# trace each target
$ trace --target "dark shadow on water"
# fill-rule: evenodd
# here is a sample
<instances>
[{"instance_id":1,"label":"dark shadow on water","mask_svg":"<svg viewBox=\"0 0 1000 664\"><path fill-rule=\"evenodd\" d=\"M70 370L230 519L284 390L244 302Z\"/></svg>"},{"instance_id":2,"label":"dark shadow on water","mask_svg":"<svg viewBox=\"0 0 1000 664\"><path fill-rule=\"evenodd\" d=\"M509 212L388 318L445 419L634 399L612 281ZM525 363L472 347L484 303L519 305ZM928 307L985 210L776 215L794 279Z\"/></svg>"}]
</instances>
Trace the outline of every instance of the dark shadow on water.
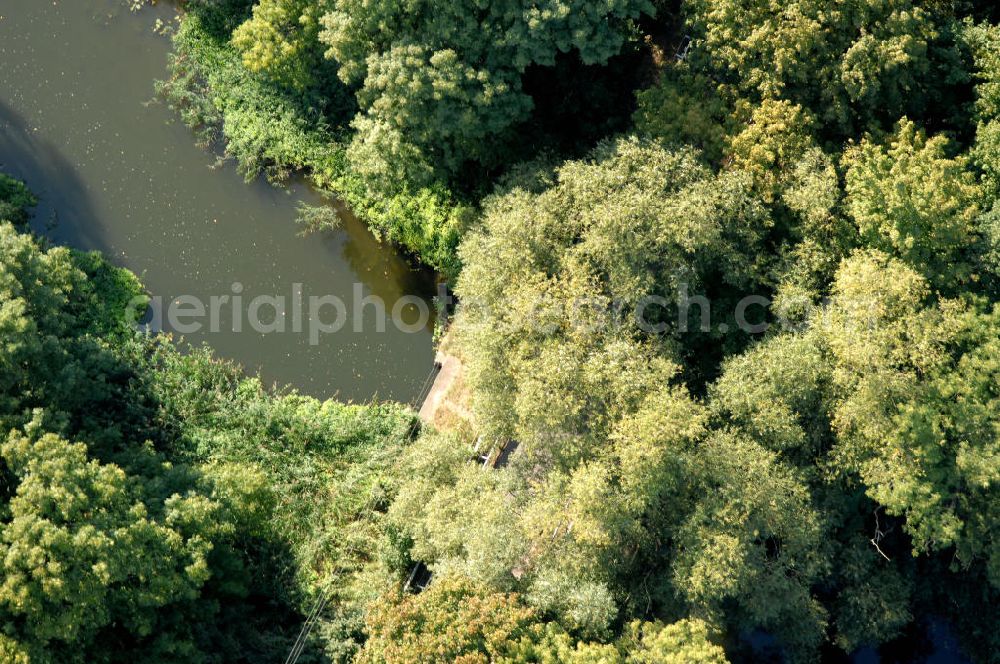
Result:
<instances>
[{"instance_id":1,"label":"dark shadow on water","mask_svg":"<svg viewBox=\"0 0 1000 664\"><path fill-rule=\"evenodd\" d=\"M88 191L77 173L75 166L64 156L59 147L35 134L22 116L0 99L0 171L24 181L39 200L32 224L33 231L55 242L68 244L89 250L106 250L108 246Z\"/></svg>"},{"instance_id":2,"label":"dark shadow on water","mask_svg":"<svg viewBox=\"0 0 1000 664\"><path fill-rule=\"evenodd\" d=\"M946 622L932 616L912 623L899 637L876 648L862 647L849 654L830 644L822 649L819 661L825 664L972 664L971 660L961 653L958 642L952 629ZM787 661L782 646L774 636L764 631L756 631L743 635L728 647L732 664L783 664Z\"/></svg>"}]
</instances>

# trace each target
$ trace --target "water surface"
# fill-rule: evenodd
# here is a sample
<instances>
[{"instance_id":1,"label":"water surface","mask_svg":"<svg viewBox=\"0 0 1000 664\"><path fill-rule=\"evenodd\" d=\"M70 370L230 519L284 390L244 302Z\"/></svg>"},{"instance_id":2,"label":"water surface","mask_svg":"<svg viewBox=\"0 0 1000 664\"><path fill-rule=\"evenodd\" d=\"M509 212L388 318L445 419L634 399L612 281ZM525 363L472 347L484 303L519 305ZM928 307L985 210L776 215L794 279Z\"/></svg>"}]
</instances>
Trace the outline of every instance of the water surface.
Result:
<instances>
[{"instance_id":1,"label":"water surface","mask_svg":"<svg viewBox=\"0 0 1000 664\"><path fill-rule=\"evenodd\" d=\"M244 303L259 295L284 296L289 304L296 284L302 284L303 297L335 295L351 306L357 283L363 296L378 295L391 306L403 294L432 295L429 275L415 271L388 246L378 243L357 220L348 217L343 230L300 238L294 221L298 201L320 204L321 198L300 183L283 190L261 181L246 184L230 162L218 167L216 156L196 147L193 135L166 106L153 102L153 83L165 77L169 40L152 32L155 20L171 21L175 10L163 5L132 14L121 0L0 0L0 169L25 180L42 200L36 215L35 228L58 243L105 253L111 260L138 273L149 291L166 301L189 294L204 301L242 289ZM242 333L232 332L232 316L221 310L221 332L188 334L185 341L210 344L221 356L236 360L268 381L291 385L310 395L359 401L375 398L409 401L417 394L432 364L431 326L409 334L390 326L378 333L371 307L359 333L350 320L341 332L321 335L319 345L310 344L307 331L260 334L244 324ZM408 322L416 319L415 307L405 308ZM273 318L270 308L263 308L265 323ZM336 318L333 310L326 310L325 319Z\"/></svg>"}]
</instances>

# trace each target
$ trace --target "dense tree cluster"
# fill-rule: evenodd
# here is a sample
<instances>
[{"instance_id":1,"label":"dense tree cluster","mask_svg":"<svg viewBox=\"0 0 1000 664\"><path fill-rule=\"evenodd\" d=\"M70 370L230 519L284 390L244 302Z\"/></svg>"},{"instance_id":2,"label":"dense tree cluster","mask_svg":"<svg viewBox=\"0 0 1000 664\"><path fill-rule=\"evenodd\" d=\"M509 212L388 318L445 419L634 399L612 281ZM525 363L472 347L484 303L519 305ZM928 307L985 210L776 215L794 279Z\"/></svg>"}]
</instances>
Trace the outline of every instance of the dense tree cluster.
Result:
<instances>
[{"instance_id":1,"label":"dense tree cluster","mask_svg":"<svg viewBox=\"0 0 1000 664\"><path fill-rule=\"evenodd\" d=\"M533 100L522 91L521 77L527 67L538 64L553 66L558 53L575 50L584 63L603 63L620 51L632 20L654 9L647 0L613 0L599 5L579 0L560 0L539 5L533 2L492 3L464 2L441 4L432 3L360 2L356 0L337 0L323 19L325 29L321 35L345 82L361 82L358 98L364 114L356 119L355 168L410 174L421 166L453 173L470 160L491 166L501 160L506 130L529 116Z\"/></svg>"},{"instance_id":2,"label":"dense tree cluster","mask_svg":"<svg viewBox=\"0 0 1000 664\"><path fill-rule=\"evenodd\" d=\"M191 0L177 33L172 75L162 89L189 121L224 139L246 175L306 169L316 183L339 193L382 234L456 279L459 307L451 326L471 400L471 427L409 436L412 415L394 406L351 407L271 393L204 354L180 355L167 341L133 339L117 318L137 284L94 258L39 246L7 224L0 235L0 418L4 466L0 653L27 660L138 651L148 657L211 658L211 642L237 642L230 624L276 624L233 652L250 661L280 642L324 587L332 596L312 645L328 659L370 662L626 662L817 661L867 647L903 648L902 661L917 661L928 622L945 626L974 661L999 661L1000 586L1000 17L992 3L909 0L740 0L397 3L378 0ZM566 118L587 113L584 90L636 99L590 133ZM0 213L22 227L30 193L0 178ZM483 465L474 454L518 443L505 464ZM433 575L425 589L405 582L425 565Z\"/></svg>"},{"instance_id":3,"label":"dense tree cluster","mask_svg":"<svg viewBox=\"0 0 1000 664\"><path fill-rule=\"evenodd\" d=\"M542 5L520 2L493 4L472 2L432 3L360 2L356 0L264 0L253 7L252 16L232 33L232 41L247 67L297 89L308 87L324 53L335 64L342 82L356 87L360 112L353 122L356 133L349 155L353 169L385 189L402 179L418 188L441 174L454 174L468 161L490 166L501 161L507 130L529 117L534 103L522 88L522 74L532 65L554 66L557 54L575 51L584 63L603 63L620 51L635 18L655 10L647 0L614 0L598 7L586 2L565 0Z\"/></svg>"},{"instance_id":4,"label":"dense tree cluster","mask_svg":"<svg viewBox=\"0 0 1000 664\"><path fill-rule=\"evenodd\" d=\"M687 61L666 65L660 83L640 94L635 136L601 143L586 159L520 169L484 204L481 224L461 244L460 310L452 326L470 379L478 433L487 441L517 440L518 452L506 468L486 472L466 462L472 442L457 435L424 436L405 457L411 471L388 515L416 558L430 563L436 574L466 576L496 592L513 593L583 641L622 638L632 620L702 621L712 635L767 632L790 661L814 661L832 646L846 651L903 639L930 614L950 622L976 661L994 661L999 646L987 625L996 620L1000 421L996 416L998 319L993 129L996 28L919 3L751 3L706 1L684 5L697 40ZM733 307L747 294L767 297L767 333L733 333ZM960 117L933 101L932 86L963 86L975 100L976 115ZM713 306L706 328L699 328L697 293ZM752 645L730 642L732 657L747 657Z\"/></svg>"},{"instance_id":5,"label":"dense tree cluster","mask_svg":"<svg viewBox=\"0 0 1000 664\"><path fill-rule=\"evenodd\" d=\"M480 663L526 664L530 662L564 662L575 664L598 662L609 664L725 664L723 649L709 641L706 625L700 621L682 621L669 625L635 622L629 625L620 642L616 645L574 641L557 623L542 623L534 610L520 602L516 595L492 592L462 577L448 577L436 583L421 596L387 597L373 610L368 626L371 637L360 654L359 662L404 663L454 661Z\"/></svg>"},{"instance_id":6,"label":"dense tree cluster","mask_svg":"<svg viewBox=\"0 0 1000 664\"><path fill-rule=\"evenodd\" d=\"M203 128L220 128L230 152L249 176L266 169L280 177L287 167L308 169L317 185L335 190L379 232L408 248L437 269L457 274L455 249L478 196L491 185L490 176L540 146L520 145L530 133L532 143L575 143L580 139L559 126L578 109L575 105L556 113L563 92L585 99L578 89L592 83L593 70L632 46L639 18L656 13L649 0L612 0L599 5L579 0L492 3L362 2L355 0L191 0L177 37L173 76L162 89L189 123ZM532 127L533 118L544 110L551 118L546 128ZM536 79L559 84L559 91L540 89ZM600 118L591 118L590 125L607 124Z\"/></svg>"},{"instance_id":7,"label":"dense tree cluster","mask_svg":"<svg viewBox=\"0 0 1000 664\"><path fill-rule=\"evenodd\" d=\"M755 99L787 99L812 110L831 128L840 132L872 122L922 112L934 96L961 77L955 66L954 45L948 43L947 3L894 0L873 3L868 0L795 0L791 2L744 0L696 0L688 5L692 26L702 38L700 58L711 59L725 80Z\"/></svg>"}]
</instances>

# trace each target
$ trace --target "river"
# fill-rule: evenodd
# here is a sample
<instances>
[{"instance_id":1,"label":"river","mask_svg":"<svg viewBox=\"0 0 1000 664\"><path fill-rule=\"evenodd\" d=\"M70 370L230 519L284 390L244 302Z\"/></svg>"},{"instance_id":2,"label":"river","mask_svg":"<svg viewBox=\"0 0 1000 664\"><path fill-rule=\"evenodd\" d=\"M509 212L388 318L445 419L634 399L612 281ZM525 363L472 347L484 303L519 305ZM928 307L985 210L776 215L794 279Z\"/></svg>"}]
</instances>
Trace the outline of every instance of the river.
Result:
<instances>
[{"instance_id":1,"label":"river","mask_svg":"<svg viewBox=\"0 0 1000 664\"><path fill-rule=\"evenodd\" d=\"M375 308L367 305L359 327L352 316L358 297L378 296L390 311L403 295L417 295L425 304L433 294L433 276L413 268L389 246L376 241L362 224L346 213L342 229L299 238L295 222L298 203L323 204L321 197L299 182L282 190L261 180L246 184L231 163L217 164L217 156L196 146L192 132L181 124L172 111L154 100L154 80L165 78L170 39L153 33L156 20L170 21L175 10L162 4L132 14L121 0L0 0L0 170L26 181L41 200L33 227L54 242L106 254L112 261L139 274L150 293L159 297L166 321L170 303L180 297L188 312L198 301L210 311L212 297L219 299L215 327L209 317L180 319L186 343L208 343L222 357L236 361L269 383L287 384L306 394L360 402L375 398L409 402L418 394L433 363L432 316L424 326L415 300L399 308L404 324L378 329ZM317 300L315 309L328 326L310 336L309 297L338 298L348 309L347 324L336 333L337 309ZM281 298L258 302L259 325L234 325L236 317L250 316L249 304L258 297ZM303 302L305 323L294 325L292 312L296 298ZM278 301L284 305L285 332L277 331ZM242 296L242 312L232 304Z\"/></svg>"}]
</instances>

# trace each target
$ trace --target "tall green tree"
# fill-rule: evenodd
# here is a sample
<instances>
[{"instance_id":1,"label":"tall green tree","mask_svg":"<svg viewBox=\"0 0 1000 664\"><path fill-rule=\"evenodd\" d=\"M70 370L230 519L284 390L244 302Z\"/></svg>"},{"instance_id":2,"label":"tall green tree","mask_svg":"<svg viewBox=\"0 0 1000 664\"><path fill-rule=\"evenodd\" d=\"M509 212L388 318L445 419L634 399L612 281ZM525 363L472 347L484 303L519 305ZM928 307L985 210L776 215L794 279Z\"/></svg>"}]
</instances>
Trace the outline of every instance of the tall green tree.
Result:
<instances>
[{"instance_id":1,"label":"tall green tree","mask_svg":"<svg viewBox=\"0 0 1000 664\"><path fill-rule=\"evenodd\" d=\"M0 536L4 573L0 594L0 615L4 616L7 634L37 661L89 661L133 655L149 661L198 661L205 656L196 636L196 620L212 620L218 606L204 595L209 580L228 585L230 593L240 586L238 556L226 551L234 528L224 505L203 489L169 493L178 484L169 471L159 478L130 476L119 467L89 459L85 445L69 443L53 434L14 433L0 449L7 473L13 480ZM224 557L229 556L237 563L226 580Z\"/></svg>"},{"instance_id":2,"label":"tall green tree","mask_svg":"<svg viewBox=\"0 0 1000 664\"><path fill-rule=\"evenodd\" d=\"M361 86L359 97L363 113L356 121L356 164L364 173L412 167L409 163L392 164L400 156L414 162L411 172L419 184L421 168L442 169L445 174L456 174L467 160L493 166L502 154L506 130L529 116L533 101L522 91L521 76L529 65L553 65L557 54L575 51L584 63L602 63L619 52L639 14L654 12L647 0L615 0L599 7L575 0L539 4L519 2L483 5L474 2L428 3L363 2L359 0L336 0L322 20L324 29L321 35L345 82ZM375 146L375 150L361 151L361 146Z\"/></svg>"},{"instance_id":3,"label":"tall green tree","mask_svg":"<svg viewBox=\"0 0 1000 664\"><path fill-rule=\"evenodd\" d=\"M272 78L301 92L315 84L317 72L323 63L323 49L319 41L320 19L326 7L326 2L314 0L263 0L254 6L252 17L238 27L232 35L232 42L241 53L245 66L252 71L265 73Z\"/></svg>"},{"instance_id":4,"label":"tall green tree","mask_svg":"<svg viewBox=\"0 0 1000 664\"><path fill-rule=\"evenodd\" d=\"M968 566L981 559L995 569L995 536L985 524L994 523L997 441L991 408L995 367L996 312L958 302L928 302L928 283L910 268L883 256L859 256L842 268L835 291L829 342L835 364L838 393L833 419L839 442L833 456L839 472L858 472L872 498L891 514L902 516L915 553L953 548L958 559Z\"/></svg>"},{"instance_id":5,"label":"tall green tree","mask_svg":"<svg viewBox=\"0 0 1000 664\"><path fill-rule=\"evenodd\" d=\"M892 253L911 265L938 287L952 286L969 278L971 267L968 263L967 250L976 242L980 192L964 157L953 158L948 155L949 141L943 136L928 137L910 121L903 120L884 146L867 139L847 154L846 205L849 213L857 225L863 242L874 248Z\"/></svg>"},{"instance_id":6,"label":"tall green tree","mask_svg":"<svg viewBox=\"0 0 1000 664\"><path fill-rule=\"evenodd\" d=\"M867 0L795 0L791 2L740 0L698 0L687 4L689 22L700 38L698 57L717 65L726 80L756 99L784 99L803 106L830 127L850 133L856 123L865 124L906 114L919 114L931 86L930 73L945 79L953 73L939 63L935 45L940 35L938 9L925 3L902 0L871 2Z\"/></svg>"}]
</instances>

